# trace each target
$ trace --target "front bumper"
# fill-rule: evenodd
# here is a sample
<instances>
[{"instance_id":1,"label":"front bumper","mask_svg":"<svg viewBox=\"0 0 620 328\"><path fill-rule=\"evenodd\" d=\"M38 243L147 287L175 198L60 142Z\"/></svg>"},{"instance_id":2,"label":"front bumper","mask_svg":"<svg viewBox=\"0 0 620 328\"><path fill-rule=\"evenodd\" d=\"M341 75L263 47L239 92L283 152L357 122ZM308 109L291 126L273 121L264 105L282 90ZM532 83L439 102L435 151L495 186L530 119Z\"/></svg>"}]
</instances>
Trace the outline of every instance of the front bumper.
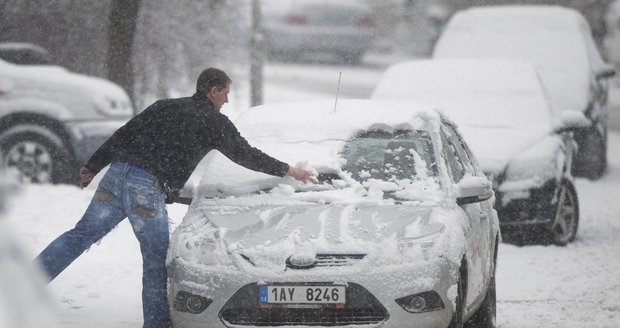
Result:
<instances>
[{"instance_id":1,"label":"front bumper","mask_svg":"<svg viewBox=\"0 0 620 328\"><path fill-rule=\"evenodd\" d=\"M559 186L557 179L546 181L541 187L519 192L511 192L515 194L527 195L527 197L512 197L509 193L496 192L496 201L495 206L498 216L501 228L513 228L533 226L547 226L553 223L556 211L557 203L557 194Z\"/></svg>"},{"instance_id":2,"label":"front bumper","mask_svg":"<svg viewBox=\"0 0 620 328\"><path fill-rule=\"evenodd\" d=\"M114 132L125 124L129 119L117 119L115 120L79 121L66 122L68 132L70 133L70 142L75 154L77 163L85 163L90 157Z\"/></svg>"},{"instance_id":3,"label":"front bumper","mask_svg":"<svg viewBox=\"0 0 620 328\"><path fill-rule=\"evenodd\" d=\"M360 263L359 267L317 268L302 270L286 270L279 272L271 272L267 270L243 270L231 267L227 269L190 265L176 258L169 266L169 298L173 323L176 328L205 326L212 327L298 326L329 326L334 327L352 325L359 327L401 327L415 323L415 327L444 327L448 326L453 314L454 295L455 281L454 273L458 273L458 268L444 259L437 259L423 263L385 266L364 266ZM258 285L272 283L301 284L343 284L347 286L347 304L341 308L308 306L300 307L260 307L257 293ZM440 296L444 306L434 311L419 313L409 313L397 303L396 299L428 291L433 291ZM209 306L199 313L191 313L180 311L174 306L175 298L187 292L209 300Z\"/></svg>"}]
</instances>

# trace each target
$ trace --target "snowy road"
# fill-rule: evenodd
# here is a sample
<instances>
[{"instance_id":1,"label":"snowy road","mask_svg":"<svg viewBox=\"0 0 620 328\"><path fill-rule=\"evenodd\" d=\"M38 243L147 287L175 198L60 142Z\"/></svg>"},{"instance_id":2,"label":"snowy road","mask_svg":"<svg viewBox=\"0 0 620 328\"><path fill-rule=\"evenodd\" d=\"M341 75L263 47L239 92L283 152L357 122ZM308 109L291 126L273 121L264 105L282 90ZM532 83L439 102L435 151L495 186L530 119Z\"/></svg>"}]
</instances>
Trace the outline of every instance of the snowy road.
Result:
<instances>
[{"instance_id":1,"label":"snowy road","mask_svg":"<svg viewBox=\"0 0 620 328\"><path fill-rule=\"evenodd\" d=\"M532 246L518 247L506 244L500 246L497 278L498 322L500 328L533 328L540 327L575 328L579 327L610 328L620 327L620 239L620 132L616 130L609 135L609 171L599 181L577 180L581 218L577 240L566 247L546 246ZM128 223L124 221L98 244L77 260L47 287L56 303L61 327L110 328L141 327L141 259L138 245ZM6 216L27 253L33 258L54 238L74 225L85 209L94 191L94 183L85 190L70 186L27 186L11 198ZM337 86L316 87L317 83L337 82L339 68L303 70L303 74L292 73L279 66L267 71L267 76L274 79L274 83L267 86L267 101L302 99L308 97L325 98L332 97L328 90ZM380 74L370 69L353 69L344 76L352 76L352 81L371 81ZM183 205L173 205L168 208L174 227L179 223L187 208ZM340 91L352 98L372 89L367 85L363 91L347 86ZM296 78L301 89L289 92L295 88ZM309 75L314 81L305 80Z\"/></svg>"}]
</instances>

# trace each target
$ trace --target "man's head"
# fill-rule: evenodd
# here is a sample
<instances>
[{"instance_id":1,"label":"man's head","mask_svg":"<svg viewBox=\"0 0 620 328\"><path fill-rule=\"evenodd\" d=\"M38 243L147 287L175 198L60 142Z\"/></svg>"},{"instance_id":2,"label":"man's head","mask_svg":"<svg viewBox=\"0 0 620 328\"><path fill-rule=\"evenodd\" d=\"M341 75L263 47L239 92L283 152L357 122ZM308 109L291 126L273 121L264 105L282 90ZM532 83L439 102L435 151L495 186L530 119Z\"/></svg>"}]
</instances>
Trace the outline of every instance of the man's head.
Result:
<instances>
[{"instance_id":1,"label":"man's head","mask_svg":"<svg viewBox=\"0 0 620 328\"><path fill-rule=\"evenodd\" d=\"M211 102L215 106L216 110L220 110L223 105L228 102L228 94L230 90L230 86L231 80L225 72L216 68L207 68L199 75L196 86L197 92L202 92Z\"/></svg>"}]
</instances>

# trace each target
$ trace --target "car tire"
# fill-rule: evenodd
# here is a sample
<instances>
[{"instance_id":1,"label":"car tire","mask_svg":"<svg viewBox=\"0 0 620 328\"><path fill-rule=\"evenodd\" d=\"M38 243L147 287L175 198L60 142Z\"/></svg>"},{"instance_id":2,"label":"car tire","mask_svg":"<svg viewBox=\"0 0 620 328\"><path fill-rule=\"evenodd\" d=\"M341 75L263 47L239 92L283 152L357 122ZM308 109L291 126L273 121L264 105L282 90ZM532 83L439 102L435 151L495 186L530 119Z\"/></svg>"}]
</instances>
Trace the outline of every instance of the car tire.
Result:
<instances>
[{"instance_id":1,"label":"car tire","mask_svg":"<svg viewBox=\"0 0 620 328\"><path fill-rule=\"evenodd\" d=\"M78 180L77 165L69 152L63 144L62 139L47 128L35 125L19 125L10 128L0 133L0 147L6 169L16 168L19 173L18 177L22 182L31 183L60 183L77 184Z\"/></svg>"},{"instance_id":2,"label":"car tire","mask_svg":"<svg viewBox=\"0 0 620 328\"><path fill-rule=\"evenodd\" d=\"M607 168L607 147L606 137L601 135L598 130L592 129L580 135L581 142L577 151L573 168L573 175L587 178L593 180L599 179L603 174Z\"/></svg>"},{"instance_id":3,"label":"car tire","mask_svg":"<svg viewBox=\"0 0 620 328\"><path fill-rule=\"evenodd\" d=\"M496 292L495 273L493 273L491 277L485 298L479 309L476 312L464 326L468 328L496 328Z\"/></svg>"},{"instance_id":4,"label":"car tire","mask_svg":"<svg viewBox=\"0 0 620 328\"><path fill-rule=\"evenodd\" d=\"M452 318L448 328L464 328L463 321L463 307L464 297L463 278L461 273L457 282L457 293L455 302L455 306Z\"/></svg>"},{"instance_id":5,"label":"car tire","mask_svg":"<svg viewBox=\"0 0 620 328\"><path fill-rule=\"evenodd\" d=\"M558 246L564 246L575 239L577 233L579 220L579 205L576 190L572 181L565 179L561 183L554 217L552 223L544 235L546 240Z\"/></svg>"}]
</instances>

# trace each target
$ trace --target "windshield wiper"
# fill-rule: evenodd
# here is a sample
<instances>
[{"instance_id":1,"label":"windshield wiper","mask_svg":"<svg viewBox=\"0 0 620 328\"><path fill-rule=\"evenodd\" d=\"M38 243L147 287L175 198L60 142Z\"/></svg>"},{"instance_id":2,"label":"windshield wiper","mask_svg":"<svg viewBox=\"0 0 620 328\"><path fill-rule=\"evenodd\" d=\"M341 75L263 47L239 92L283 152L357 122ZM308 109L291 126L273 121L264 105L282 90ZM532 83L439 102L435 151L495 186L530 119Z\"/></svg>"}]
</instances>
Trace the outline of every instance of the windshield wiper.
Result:
<instances>
[{"instance_id":1,"label":"windshield wiper","mask_svg":"<svg viewBox=\"0 0 620 328\"><path fill-rule=\"evenodd\" d=\"M317 177L317 179L319 182L320 183L327 183L331 184L332 180L341 180L340 176L338 174L334 173L319 173Z\"/></svg>"}]
</instances>

